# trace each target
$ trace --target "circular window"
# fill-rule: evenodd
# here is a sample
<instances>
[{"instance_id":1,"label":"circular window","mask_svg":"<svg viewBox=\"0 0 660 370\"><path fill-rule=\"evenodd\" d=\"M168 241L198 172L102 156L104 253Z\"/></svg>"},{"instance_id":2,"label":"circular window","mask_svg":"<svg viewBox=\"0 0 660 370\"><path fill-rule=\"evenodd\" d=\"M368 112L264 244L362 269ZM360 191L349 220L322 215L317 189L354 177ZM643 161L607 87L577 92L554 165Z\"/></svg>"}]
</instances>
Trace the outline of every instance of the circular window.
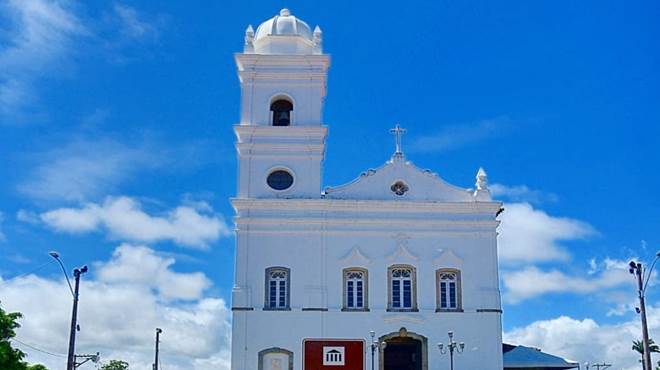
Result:
<instances>
[{"instance_id":1,"label":"circular window","mask_svg":"<svg viewBox=\"0 0 660 370\"><path fill-rule=\"evenodd\" d=\"M269 174L267 178L267 183L272 189L277 190L285 190L291 187L294 180L292 175L288 172L284 170L276 170Z\"/></svg>"},{"instance_id":2,"label":"circular window","mask_svg":"<svg viewBox=\"0 0 660 370\"><path fill-rule=\"evenodd\" d=\"M408 185L406 184L402 181L396 181L390 188L392 192L399 196L403 196L409 189Z\"/></svg>"}]
</instances>

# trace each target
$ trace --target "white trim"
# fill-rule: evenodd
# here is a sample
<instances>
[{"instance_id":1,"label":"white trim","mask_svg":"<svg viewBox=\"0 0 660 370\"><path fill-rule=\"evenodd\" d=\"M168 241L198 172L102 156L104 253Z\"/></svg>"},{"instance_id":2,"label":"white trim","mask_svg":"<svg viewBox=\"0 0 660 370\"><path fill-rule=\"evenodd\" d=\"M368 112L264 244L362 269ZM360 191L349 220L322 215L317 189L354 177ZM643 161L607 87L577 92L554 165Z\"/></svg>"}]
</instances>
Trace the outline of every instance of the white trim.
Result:
<instances>
[{"instance_id":1,"label":"white trim","mask_svg":"<svg viewBox=\"0 0 660 370\"><path fill-rule=\"evenodd\" d=\"M393 262L399 261L416 262L419 258L415 255L409 251L405 245L399 244L393 253L386 257L389 260Z\"/></svg>"},{"instance_id":2,"label":"white trim","mask_svg":"<svg viewBox=\"0 0 660 370\"><path fill-rule=\"evenodd\" d=\"M312 125L302 125L290 126L290 129L286 130L285 132L277 126L268 125L240 124L235 124L234 129L235 133L240 143L247 142L253 143L252 138L256 136L261 137L271 137L287 139L291 142L296 142L292 139L300 138L305 140L303 142L317 141L319 142L323 141L327 134L328 128L327 126L318 124Z\"/></svg>"},{"instance_id":3,"label":"white trim","mask_svg":"<svg viewBox=\"0 0 660 370\"><path fill-rule=\"evenodd\" d=\"M284 200L278 199L232 198L230 200L236 211L247 210L269 210L276 208L280 210L303 211L315 210L324 211L346 211L360 213L371 211L405 213L480 214L492 215L494 221L495 214L502 206L502 202L476 202L472 201L458 202L450 202L390 200L354 200L332 199L288 199Z\"/></svg>"},{"instance_id":4,"label":"white trim","mask_svg":"<svg viewBox=\"0 0 660 370\"><path fill-rule=\"evenodd\" d=\"M401 219L395 218L391 219L375 218L316 218L292 217L279 214L280 215L265 217L251 217L239 216L234 219L237 226L242 225L280 225L284 224L293 225L330 225L345 226L348 228L358 225L367 226L387 226L391 231L392 225L403 226L432 227L470 229L486 229L495 228L499 225L499 221L478 221L460 220L456 221L446 220L429 220ZM276 191L268 187L269 190ZM276 206L272 209L278 209Z\"/></svg>"},{"instance_id":5,"label":"white trim","mask_svg":"<svg viewBox=\"0 0 660 370\"><path fill-rule=\"evenodd\" d=\"M350 264L358 266L362 265L365 266L371 263L371 260L363 254L358 245L356 245L347 253L348 254L339 261L345 264Z\"/></svg>"}]
</instances>

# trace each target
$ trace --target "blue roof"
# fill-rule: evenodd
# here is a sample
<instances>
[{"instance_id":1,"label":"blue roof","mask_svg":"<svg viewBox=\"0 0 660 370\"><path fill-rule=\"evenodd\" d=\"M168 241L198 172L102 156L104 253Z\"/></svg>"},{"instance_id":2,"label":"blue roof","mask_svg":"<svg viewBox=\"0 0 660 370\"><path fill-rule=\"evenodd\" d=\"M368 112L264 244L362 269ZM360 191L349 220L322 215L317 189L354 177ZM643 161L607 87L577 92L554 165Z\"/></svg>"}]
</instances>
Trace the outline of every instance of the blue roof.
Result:
<instances>
[{"instance_id":1,"label":"blue roof","mask_svg":"<svg viewBox=\"0 0 660 370\"><path fill-rule=\"evenodd\" d=\"M529 368L554 369L570 369L578 367L578 363L566 360L560 357L548 354L543 352L539 349L530 347L520 346L505 345L504 346L503 360L504 368L516 368L520 369Z\"/></svg>"}]
</instances>

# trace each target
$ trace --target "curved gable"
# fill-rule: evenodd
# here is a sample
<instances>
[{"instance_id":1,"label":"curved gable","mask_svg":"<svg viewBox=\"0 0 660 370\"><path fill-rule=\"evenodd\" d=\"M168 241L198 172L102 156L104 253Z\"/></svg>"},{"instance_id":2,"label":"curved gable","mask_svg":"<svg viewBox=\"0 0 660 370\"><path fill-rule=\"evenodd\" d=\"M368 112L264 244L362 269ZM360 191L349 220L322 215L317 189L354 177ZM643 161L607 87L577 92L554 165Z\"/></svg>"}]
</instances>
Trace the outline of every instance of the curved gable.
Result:
<instances>
[{"instance_id":1,"label":"curved gable","mask_svg":"<svg viewBox=\"0 0 660 370\"><path fill-rule=\"evenodd\" d=\"M394 155L392 159L376 170L371 169L361 174L358 178L347 184L335 187L327 187L324 192L326 198L337 199L384 200L401 200L451 202L472 202L477 200L471 189L462 189L447 183L436 174L428 170L422 170L410 162L405 160L404 155ZM480 197L480 201L485 200Z\"/></svg>"}]
</instances>

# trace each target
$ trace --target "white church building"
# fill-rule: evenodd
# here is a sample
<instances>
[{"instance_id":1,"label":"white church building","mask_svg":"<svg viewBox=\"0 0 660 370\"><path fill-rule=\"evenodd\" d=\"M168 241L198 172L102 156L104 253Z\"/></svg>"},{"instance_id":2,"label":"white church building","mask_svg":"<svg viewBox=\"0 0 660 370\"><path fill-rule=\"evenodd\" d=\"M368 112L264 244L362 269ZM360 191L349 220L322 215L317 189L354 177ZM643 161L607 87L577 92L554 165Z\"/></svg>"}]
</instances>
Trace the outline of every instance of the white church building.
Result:
<instances>
[{"instance_id":1,"label":"white church building","mask_svg":"<svg viewBox=\"0 0 660 370\"><path fill-rule=\"evenodd\" d=\"M498 275L496 217L503 205L491 199L485 172L479 169L473 190L449 185L434 172L416 167L405 157L400 140L404 130L397 126L392 130L396 140L392 156L376 169L368 169L347 185L324 187L322 178L328 124L322 119L330 57L323 53L321 29L310 27L285 9L255 29L247 27L244 51L235 55L241 89L240 122L234 126L238 159L238 193L231 201L236 212L236 251L235 282L232 295L232 370L319 370L323 369L438 370L450 369L450 356L447 350L448 331L457 343L453 359L455 369L502 370L501 304Z\"/></svg>"}]
</instances>

